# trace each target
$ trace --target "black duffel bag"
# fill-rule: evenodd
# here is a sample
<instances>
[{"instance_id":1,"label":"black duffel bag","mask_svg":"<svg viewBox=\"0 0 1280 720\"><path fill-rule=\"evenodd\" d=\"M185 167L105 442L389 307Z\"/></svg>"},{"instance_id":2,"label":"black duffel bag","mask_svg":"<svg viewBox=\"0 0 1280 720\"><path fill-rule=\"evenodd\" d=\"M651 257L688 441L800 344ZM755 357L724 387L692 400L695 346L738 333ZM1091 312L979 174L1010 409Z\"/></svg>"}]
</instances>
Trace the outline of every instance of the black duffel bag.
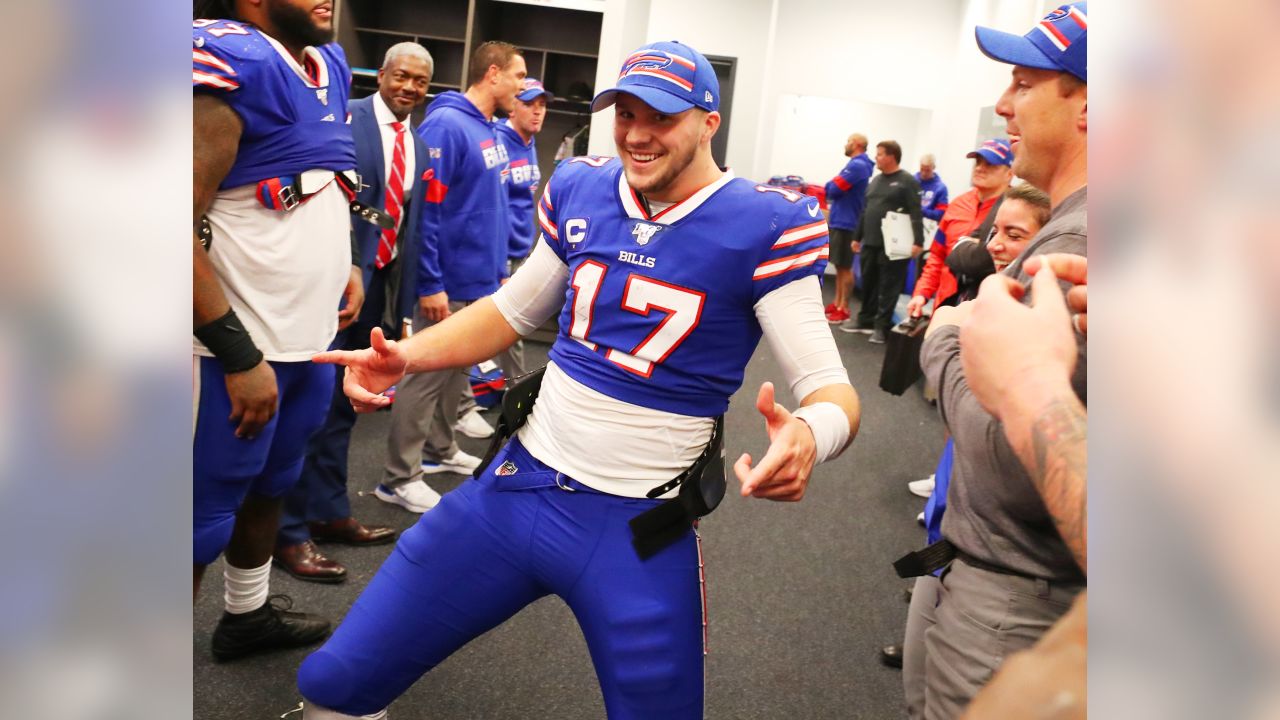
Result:
<instances>
[{"instance_id":1,"label":"black duffel bag","mask_svg":"<svg viewBox=\"0 0 1280 720\"><path fill-rule=\"evenodd\" d=\"M882 390L900 396L922 376L919 357L925 331L929 323L929 317L923 316L911 318L894 327L887 333L885 354L879 383Z\"/></svg>"}]
</instances>

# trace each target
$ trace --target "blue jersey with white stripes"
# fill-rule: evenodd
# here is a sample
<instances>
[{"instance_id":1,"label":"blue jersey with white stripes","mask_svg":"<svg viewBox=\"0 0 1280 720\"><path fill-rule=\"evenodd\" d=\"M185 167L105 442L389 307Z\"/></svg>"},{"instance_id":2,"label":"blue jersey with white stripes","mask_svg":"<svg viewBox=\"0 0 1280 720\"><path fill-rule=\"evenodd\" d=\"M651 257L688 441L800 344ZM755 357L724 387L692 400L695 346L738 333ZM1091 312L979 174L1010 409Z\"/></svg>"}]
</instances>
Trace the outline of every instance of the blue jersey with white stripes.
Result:
<instances>
[{"instance_id":1,"label":"blue jersey with white stripes","mask_svg":"<svg viewBox=\"0 0 1280 720\"><path fill-rule=\"evenodd\" d=\"M339 171L356 167L354 142L346 120L351 75L342 50L336 43L306 48L301 66L280 43L252 25L226 20L197 19L193 24L193 92L214 94L235 110L243 125L236 161L219 189L229 189L277 177L297 175L307 170L321 169Z\"/></svg>"},{"instance_id":2,"label":"blue jersey with white stripes","mask_svg":"<svg viewBox=\"0 0 1280 720\"><path fill-rule=\"evenodd\" d=\"M728 175L664 211L650 215L643 200L628 185L619 159L583 157L562 164L548 183L538 206L538 220L545 240L569 268L569 284L551 357L568 376L606 395L632 404L685 415L711 417L725 412L731 395L740 387L746 365L762 334L753 307L763 296L789 282L823 272L828 254L827 226L815 199Z\"/></svg>"}]
</instances>

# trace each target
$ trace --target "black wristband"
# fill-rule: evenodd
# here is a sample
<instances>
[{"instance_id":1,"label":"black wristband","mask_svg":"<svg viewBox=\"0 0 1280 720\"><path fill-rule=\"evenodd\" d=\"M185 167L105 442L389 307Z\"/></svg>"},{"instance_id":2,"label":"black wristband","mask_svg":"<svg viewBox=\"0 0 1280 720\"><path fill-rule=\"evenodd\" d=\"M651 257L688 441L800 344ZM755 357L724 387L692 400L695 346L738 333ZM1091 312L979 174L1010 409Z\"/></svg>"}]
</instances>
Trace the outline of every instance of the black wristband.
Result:
<instances>
[{"instance_id":1,"label":"black wristband","mask_svg":"<svg viewBox=\"0 0 1280 720\"><path fill-rule=\"evenodd\" d=\"M195 337L208 348L219 361L226 375L245 371L257 366L263 360L263 354L256 346L246 329L231 309L225 315L194 330Z\"/></svg>"}]
</instances>

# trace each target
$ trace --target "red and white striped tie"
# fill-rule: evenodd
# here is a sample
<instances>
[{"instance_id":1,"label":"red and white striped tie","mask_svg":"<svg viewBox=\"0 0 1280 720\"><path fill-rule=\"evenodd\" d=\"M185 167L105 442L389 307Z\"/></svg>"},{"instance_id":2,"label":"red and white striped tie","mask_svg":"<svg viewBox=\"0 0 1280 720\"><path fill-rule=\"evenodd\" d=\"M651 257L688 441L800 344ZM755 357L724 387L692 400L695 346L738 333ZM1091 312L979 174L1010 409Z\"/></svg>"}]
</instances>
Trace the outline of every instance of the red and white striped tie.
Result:
<instances>
[{"instance_id":1,"label":"red and white striped tie","mask_svg":"<svg viewBox=\"0 0 1280 720\"><path fill-rule=\"evenodd\" d=\"M382 230L375 264L375 268L382 269L394 258L397 233L402 214L403 193L405 168L404 123L394 122L390 125L396 133L395 145L393 150L391 171L386 190L385 211L395 222L394 228Z\"/></svg>"}]
</instances>

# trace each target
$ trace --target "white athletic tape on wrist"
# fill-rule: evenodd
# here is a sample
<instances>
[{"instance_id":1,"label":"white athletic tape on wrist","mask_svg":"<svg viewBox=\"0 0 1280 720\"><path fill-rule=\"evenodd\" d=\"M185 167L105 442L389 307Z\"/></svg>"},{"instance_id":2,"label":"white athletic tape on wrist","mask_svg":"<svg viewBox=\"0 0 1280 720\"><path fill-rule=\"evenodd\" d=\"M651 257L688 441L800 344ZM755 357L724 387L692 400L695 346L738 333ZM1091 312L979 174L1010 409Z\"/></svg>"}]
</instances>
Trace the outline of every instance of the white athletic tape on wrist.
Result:
<instances>
[{"instance_id":1,"label":"white athletic tape on wrist","mask_svg":"<svg viewBox=\"0 0 1280 720\"><path fill-rule=\"evenodd\" d=\"M792 414L807 423L812 431L816 442L816 463L820 463L838 456L843 450L848 442L850 432L848 417L840 406L831 402L821 402L796 409Z\"/></svg>"}]
</instances>

